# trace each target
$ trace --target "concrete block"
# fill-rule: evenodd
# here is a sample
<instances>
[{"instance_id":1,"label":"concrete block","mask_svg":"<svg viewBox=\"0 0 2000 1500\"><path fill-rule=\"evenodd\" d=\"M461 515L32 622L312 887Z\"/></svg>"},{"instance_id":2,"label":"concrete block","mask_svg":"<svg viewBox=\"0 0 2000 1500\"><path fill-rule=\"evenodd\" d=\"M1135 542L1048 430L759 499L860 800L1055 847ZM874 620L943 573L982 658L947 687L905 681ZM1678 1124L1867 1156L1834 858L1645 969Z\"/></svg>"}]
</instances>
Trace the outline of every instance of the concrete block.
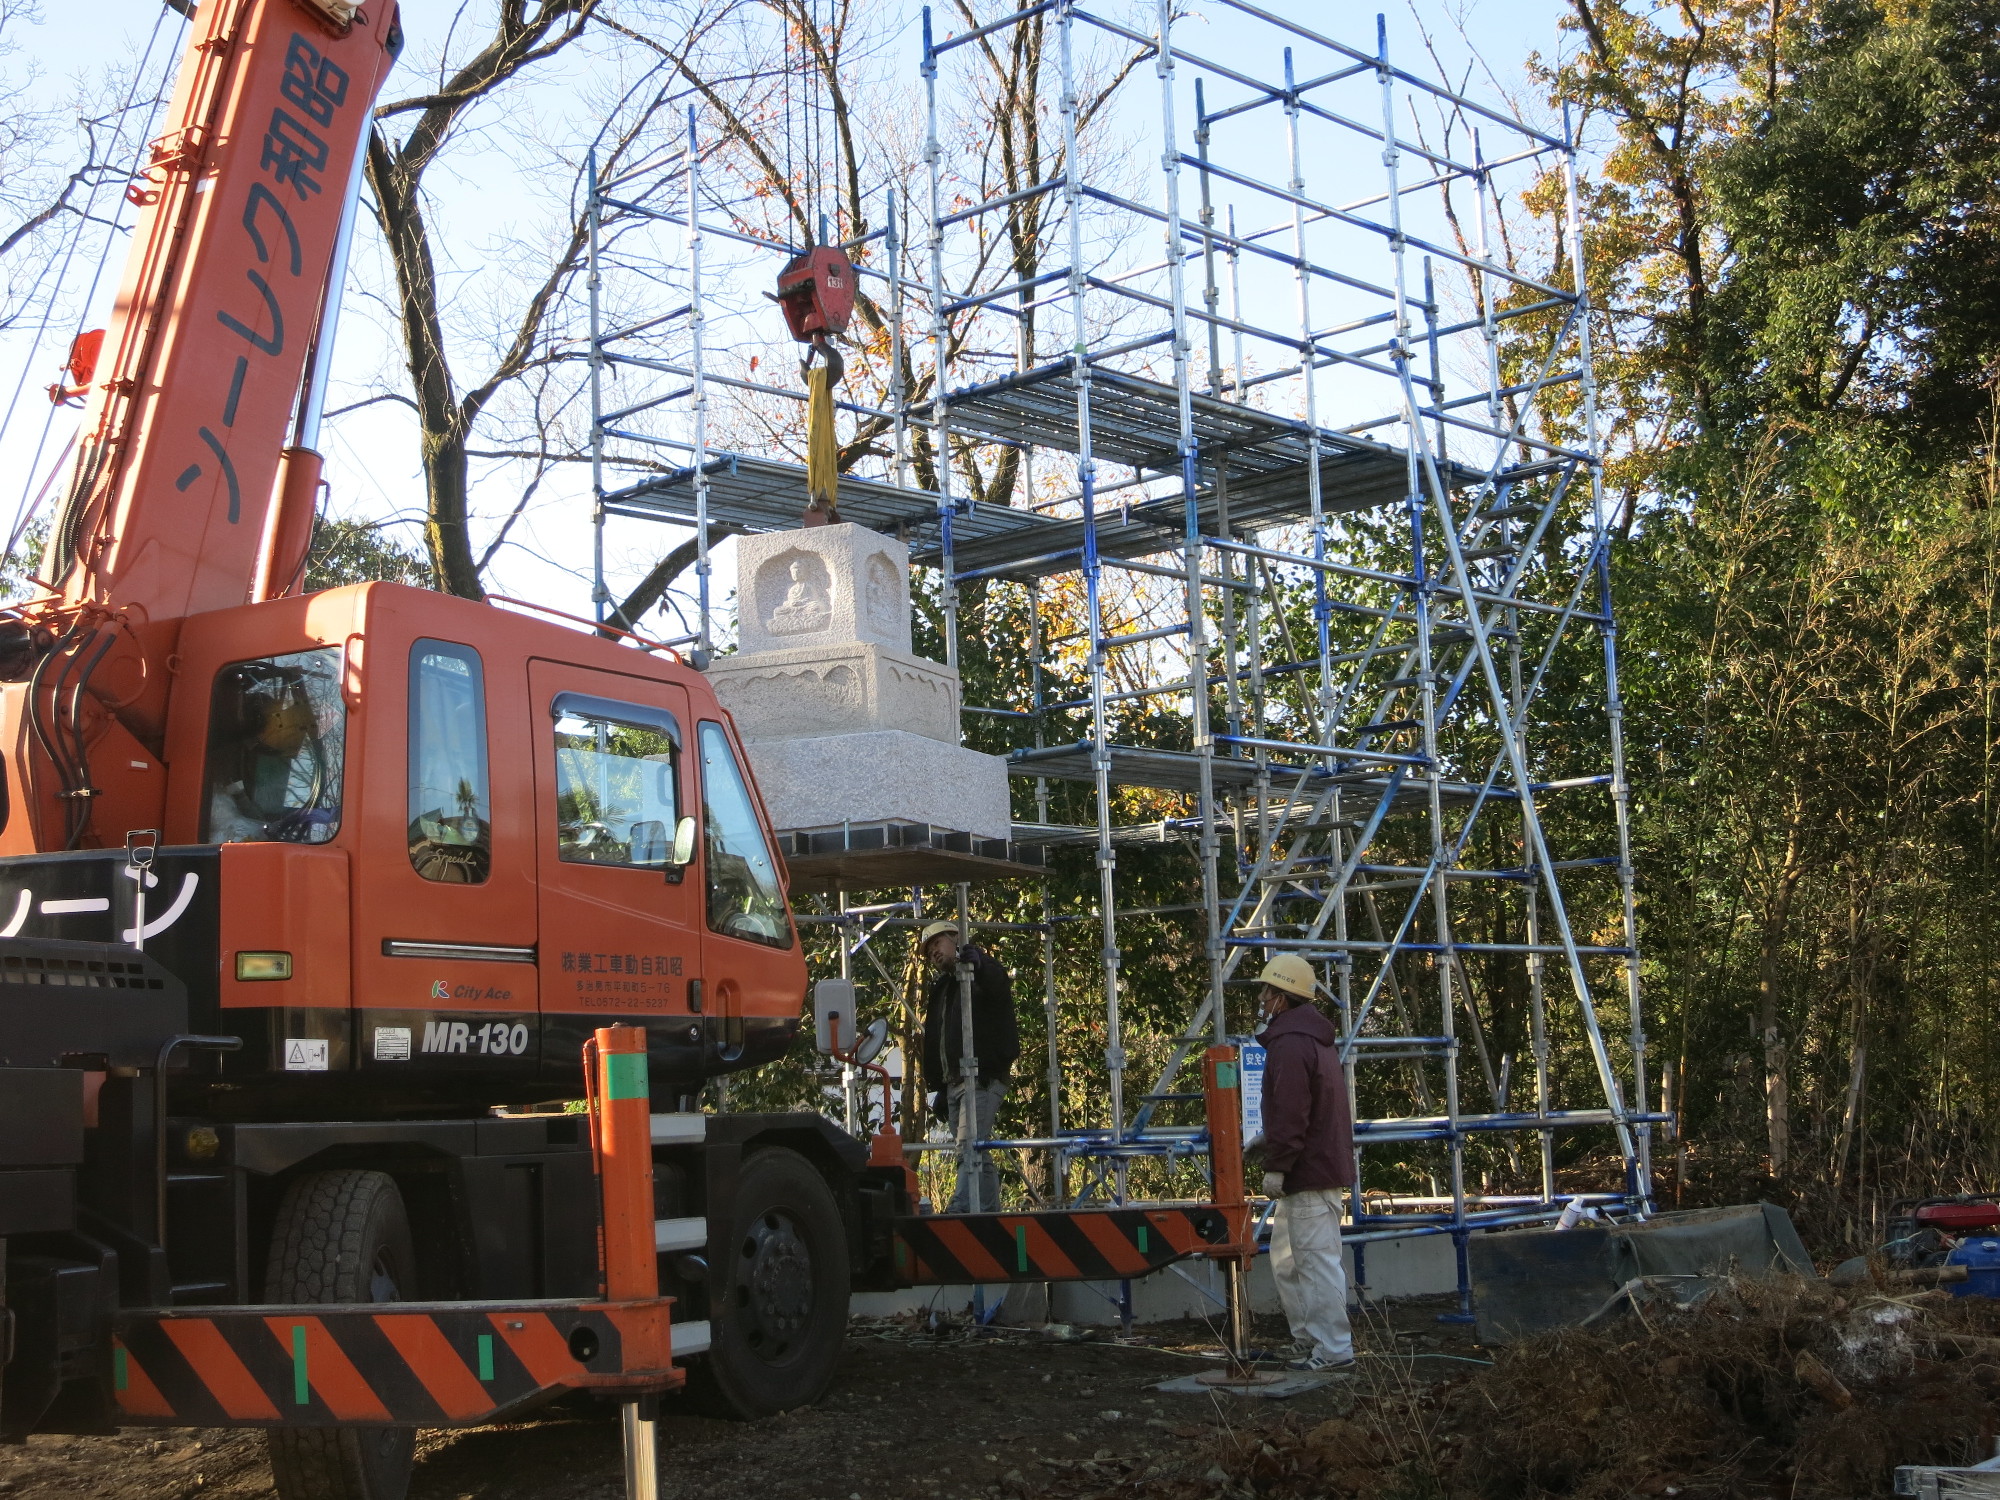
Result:
<instances>
[{"instance_id":1,"label":"concrete block","mask_svg":"<svg viewBox=\"0 0 2000 1500\"><path fill-rule=\"evenodd\" d=\"M911 821L991 839L1010 837L1011 819L1006 768L1003 760L903 730L883 730L874 732L746 741L748 754L775 826L782 830L835 827L845 822Z\"/></svg>"},{"instance_id":2,"label":"concrete block","mask_svg":"<svg viewBox=\"0 0 2000 1500\"><path fill-rule=\"evenodd\" d=\"M1135 1323L1149 1324L1187 1319L1220 1320L1225 1310L1225 1278L1220 1268L1207 1260L1189 1260L1132 1282L1132 1304ZM1120 1322L1118 1282L1065 1282L1051 1286L1050 1321L1106 1326Z\"/></svg>"},{"instance_id":3,"label":"concrete block","mask_svg":"<svg viewBox=\"0 0 2000 1500\"><path fill-rule=\"evenodd\" d=\"M902 543L853 523L743 536L736 539L739 649L754 652L868 642L908 655L912 650L908 550Z\"/></svg>"},{"instance_id":4,"label":"concrete block","mask_svg":"<svg viewBox=\"0 0 2000 1500\"><path fill-rule=\"evenodd\" d=\"M777 739L894 729L953 745L958 744L960 689L958 674L936 662L875 644L859 643L734 654L714 659L706 674L746 740Z\"/></svg>"},{"instance_id":5,"label":"concrete block","mask_svg":"<svg viewBox=\"0 0 2000 1500\"><path fill-rule=\"evenodd\" d=\"M1456 1292L1458 1284L1457 1258L1451 1236L1440 1234L1347 1244L1344 1248L1351 1284L1355 1279L1354 1262L1359 1251L1363 1268L1362 1289L1369 1300L1430 1296ZM1268 1257L1259 1263L1268 1266Z\"/></svg>"}]
</instances>

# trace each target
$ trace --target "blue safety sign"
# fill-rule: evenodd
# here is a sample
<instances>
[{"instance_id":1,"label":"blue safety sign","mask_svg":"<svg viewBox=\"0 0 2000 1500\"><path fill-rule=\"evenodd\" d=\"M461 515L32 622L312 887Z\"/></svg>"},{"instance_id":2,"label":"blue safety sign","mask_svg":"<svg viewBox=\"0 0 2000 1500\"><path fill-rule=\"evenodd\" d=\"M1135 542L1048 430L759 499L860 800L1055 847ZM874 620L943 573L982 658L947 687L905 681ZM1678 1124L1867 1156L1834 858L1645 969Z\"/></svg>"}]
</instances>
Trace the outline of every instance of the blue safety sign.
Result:
<instances>
[{"instance_id":1,"label":"blue safety sign","mask_svg":"<svg viewBox=\"0 0 2000 1500\"><path fill-rule=\"evenodd\" d=\"M1242 1125L1243 1139L1247 1143L1262 1135L1262 1100L1266 1053L1262 1045L1247 1039L1238 1041L1241 1075Z\"/></svg>"}]
</instances>

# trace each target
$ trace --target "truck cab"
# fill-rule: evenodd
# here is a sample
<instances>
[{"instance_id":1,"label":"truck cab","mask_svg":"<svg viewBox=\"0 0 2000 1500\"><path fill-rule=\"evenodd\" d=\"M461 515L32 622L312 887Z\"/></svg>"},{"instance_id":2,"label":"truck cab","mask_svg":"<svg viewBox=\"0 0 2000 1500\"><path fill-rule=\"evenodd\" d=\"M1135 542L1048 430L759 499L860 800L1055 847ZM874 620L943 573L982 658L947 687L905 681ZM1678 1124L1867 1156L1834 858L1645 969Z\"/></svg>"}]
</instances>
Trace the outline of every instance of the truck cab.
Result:
<instances>
[{"instance_id":1,"label":"truck cab","mask_svg":"<svg viewBox=\"0 0 2000 1500\"><path fill-rule=\"evenodd\" d=\"M762 804L731 722L700 674L676 661L564 626L406 586L378 582L191 616L179 632L166 737L163 845L143 872L118 848L0 858L0 923L10 935L130 943L132 934L186 982L194 1029L242 1037L242 1051L205 1058L176 1100L223 1118L405 1118L576 1096L582 1043L596 1027L623 1022L647 1028L656 1097L689 1098L706 1078L774 1059L794 1040L807 974ZM55 819L55 798L16 763L13 806ZM85 759L126 750L107 718Z\"/></svg>"}]
</instances>

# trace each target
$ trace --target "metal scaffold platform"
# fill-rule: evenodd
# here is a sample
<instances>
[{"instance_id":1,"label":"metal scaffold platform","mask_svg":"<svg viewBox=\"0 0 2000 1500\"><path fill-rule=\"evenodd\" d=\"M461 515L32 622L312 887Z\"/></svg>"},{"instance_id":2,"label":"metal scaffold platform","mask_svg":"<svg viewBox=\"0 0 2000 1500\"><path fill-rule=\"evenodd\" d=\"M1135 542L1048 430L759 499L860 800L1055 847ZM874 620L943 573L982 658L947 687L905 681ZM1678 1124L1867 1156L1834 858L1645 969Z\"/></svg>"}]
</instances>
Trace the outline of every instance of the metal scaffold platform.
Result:
<instances>
[{"instance_id":1,"label":"metal scaffold platform","mask_svg":"<svg viewBox=\"0 0 2000 1500\"><path fill-rule=\"evenodd\" d=\"M1554 1219L1574 1197L1622 1215L1651 1212L1651 1131L1670 1117L1650 1109L1608 550L1614 534L1599 452L1574 140L1393 63L1383 22L1360 43L1244 0L1099 13L1070 0L1042 0L950 37L925 27L919 68L925 135L918 209L884 189L880 224L845 241L884 331L871 389L840 408L876 435L840 482L842 517L902 538L934 581L949 665L959 665L962 594L975 584L1020 602L1032 689L1017 701L966 705L1014 731L1015 841L968 857L1033 871L1044 848L1096 850L1096 902L1040 922L1053 1017L1057 935L1101 950L1102 1118L1065 1121L1061 1066L1051 1054L1048 1133L1002 1146L1051 1153L1057 1192L1123 1194L1127 1161L1200 1152L1199 1133L1156 1122L1205 1046L1253 1031L1250 978L1265 956L1297 952L1316 965L1359 1100L1407 1105L1358 1122L1360 1156L1429 1142L1429 1195L1352 1204L1359 1238L1448 1233L1460 1247L1476 1229ZM801 247L755 237L725 212L690 108L678 205L632 205L603 179L588 211L678 233L687 307L665 319L592 312L593 439L599 517L687 523L701 540L698 616L686 638L706 653L716 637L705 554L711 537L795 526L806 501L805 467L787 455L724 452L713 444L719 401L766 411L805 399L802 387L717 363L704 334L709 245L778 263ZM1046 142L1003 186L962 173L946 128L992 64L978 43L1033 28ZM1199 928L1201 991L1141 1088L1129 1084L1120 924L1172 918ZM851 908L845 892L896 886L856 849L806 846L818 886L838 888L843 970L875 957L881 935L923 918L923 892ZM1180 906L1125 910L1120 853L1156 841L1182 844L1198 873ZM1504 1193L1468 1183L1467 1150L1508 1141ZM1061 783L1085 789L1087 818L1058 824L1050 800ZM592 293L620 273L593 230ZM1164 714L1181 727L1166 745L1132 732ZM1559 1182L1559 1156L1597 1179L1582 1189ZM1226 22L1229 62L1202 55ZM1084 80L1116 79L1086 108Z\"/></svg>"}]
</instances>

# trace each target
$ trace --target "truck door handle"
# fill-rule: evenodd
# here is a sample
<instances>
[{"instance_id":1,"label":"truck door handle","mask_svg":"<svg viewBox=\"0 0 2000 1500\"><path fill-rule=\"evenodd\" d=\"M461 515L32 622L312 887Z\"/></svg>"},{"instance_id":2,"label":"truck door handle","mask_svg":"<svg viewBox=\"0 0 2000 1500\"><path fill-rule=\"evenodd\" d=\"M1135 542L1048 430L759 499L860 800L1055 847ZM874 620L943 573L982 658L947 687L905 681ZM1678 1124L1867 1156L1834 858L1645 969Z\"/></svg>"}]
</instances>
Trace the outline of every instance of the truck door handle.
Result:
<instances>
[{"instance_id":1,"label":"truck door handle","mask_svg":"<svg viewBox=\"0 0 2000 1500\"><path fill-rule=\"evenodd\" d=\"M688 1001L690 1014L700 1015L703 1011L702 980L698 978L688 980Z\"/></svg>"}]
</instances>

